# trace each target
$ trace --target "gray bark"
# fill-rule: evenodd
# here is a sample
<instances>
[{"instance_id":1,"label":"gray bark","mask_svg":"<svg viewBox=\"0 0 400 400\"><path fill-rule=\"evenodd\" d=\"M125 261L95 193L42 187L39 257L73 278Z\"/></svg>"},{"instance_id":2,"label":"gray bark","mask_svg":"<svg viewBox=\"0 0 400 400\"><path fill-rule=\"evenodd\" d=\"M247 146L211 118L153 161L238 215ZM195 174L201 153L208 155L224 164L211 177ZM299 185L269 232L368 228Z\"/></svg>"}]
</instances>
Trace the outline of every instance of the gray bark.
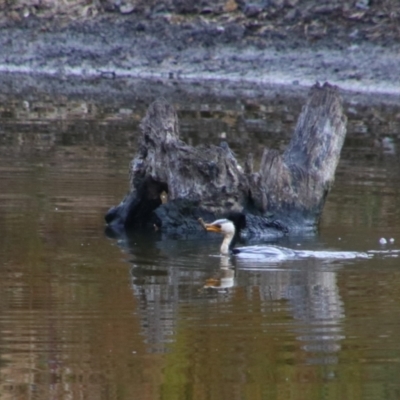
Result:
<instances>
[{"instance_id":1,"label":"gray bark","mask_svg":"<svg viewBox=\"0 0 400 400\"><path fill-rule=\"evenodd\" d=\"M146 226L167 231L183 232L202 229L197 222L198 217L208 220L220 217L228 217L239 222L250 232L279 234L306 229L315 229L320 217L326 197L333 183L335 173L346 132L346 118L343 113L342 101L336 88L326 83L322 86L314 85L304 106L291 141L283 154L268 148L264 150L259 171L253 172L251 156L246 162L243 172L226 142L219 146L207 145L192 147L180 140L178 119L174 108L164 100L158 100L151 104L142 122L138 153L131 163L130 172L131 191L120 205L111 209L106 216L107 223L113 228L133 229Z\"/></svg>"}]
</instances>

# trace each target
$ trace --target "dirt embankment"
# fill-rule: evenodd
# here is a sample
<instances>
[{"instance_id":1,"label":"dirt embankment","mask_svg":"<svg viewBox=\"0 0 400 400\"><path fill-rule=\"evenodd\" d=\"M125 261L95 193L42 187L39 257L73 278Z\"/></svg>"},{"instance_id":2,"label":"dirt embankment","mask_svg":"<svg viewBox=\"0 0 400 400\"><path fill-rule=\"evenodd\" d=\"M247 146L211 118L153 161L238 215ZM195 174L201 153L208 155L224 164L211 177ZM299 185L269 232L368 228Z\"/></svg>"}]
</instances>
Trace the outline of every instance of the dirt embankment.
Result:
<instances>
[{"instance_id":1,"label":"dirt embankment","mask_svg":"<svg viewBox=\"0 0 400 400\"><path fill-rule=\"evenodd\" d=\"M148 78L160 77L187 80L222 79L239 82L309 86L317 80L328 80L352 91L400 95L400 2L396 0L251 0L74 0L70 1L36 0L20 0L12 2L0 0L0 72L43 73L64 77L69 75L114 77L121 76Z\"/></svg>"}]
</instances>

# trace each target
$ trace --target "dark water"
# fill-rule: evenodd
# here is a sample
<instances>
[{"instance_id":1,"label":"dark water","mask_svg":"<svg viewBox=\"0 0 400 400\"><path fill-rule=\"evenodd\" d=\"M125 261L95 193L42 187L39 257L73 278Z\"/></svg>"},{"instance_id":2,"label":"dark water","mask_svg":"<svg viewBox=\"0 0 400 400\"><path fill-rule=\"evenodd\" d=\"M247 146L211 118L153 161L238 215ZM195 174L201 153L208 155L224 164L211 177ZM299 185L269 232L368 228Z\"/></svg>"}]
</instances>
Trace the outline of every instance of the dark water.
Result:
<instances>
[{"instance_id":1,"label":"dark water","mask_svg":"<svg viewBox=\"0 0 400 400\"><path fill-rule=\"evenodd\" d=\"M155 234L115 240L104 235L103 216L108 207L119 202L128 188L128 164L134 152L138 124L145 112L146 102L115 105L42 95L32 101L13 96L0 103L0 399L375 399L398 399L400 395L400 122L400 108L379 105L368 107L346 103L350 126L333 190L328 198L318 236L284 239L277 243L295 249L370 252L371 257L340 260L310 258L270 263L218 257L220 237L166 239ZM192 144L209 141L217 144L224 135L240 157L251 150L260 155L264 144L283 149L290 136L303 102L298 99L200 99L190 103L177 101L183 138ZM379 245L380 237L396 239L393 244Z\"/></svg>"}]
</instances>

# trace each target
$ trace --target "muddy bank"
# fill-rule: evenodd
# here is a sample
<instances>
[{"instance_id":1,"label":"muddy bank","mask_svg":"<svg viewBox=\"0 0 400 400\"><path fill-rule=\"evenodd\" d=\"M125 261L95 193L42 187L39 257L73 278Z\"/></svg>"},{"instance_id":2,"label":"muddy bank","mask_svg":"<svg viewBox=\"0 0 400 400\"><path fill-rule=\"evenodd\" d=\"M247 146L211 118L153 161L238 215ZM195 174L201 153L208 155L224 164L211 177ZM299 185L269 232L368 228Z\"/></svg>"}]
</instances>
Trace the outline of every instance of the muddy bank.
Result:
<instances>
[{"instance_id":1,"label":"muddy bank","mask_svg":"<svg viewBox=\"0 0 400 400\"><path fill-rule=\"evenodd\" d=\"M56 77L49 91L55 91L62 86L68 91L68 81L73 76L89 81L100 78L111 80L124 91L124 84L117 84L118 78L159 79L180 82L224 81L237 86L271 86L282 85L295 91L310 86L317 81L328 81L354 93L372 93L387 96L400 96L400 50L398 26L399 8L396 2L387 1L384 7L379 7L368 1L360 2L338 1L322 6L320 2L272 1L238 2L201 2L201 7L189 1L151 2L146 6L140 2L97 2L88 8L82 9L78 19L71 17L68 13L51 15L51 8L46 11L26 0L24 7L0 10L2 14L0 30L0 71L9 73L2 76L2 84L20 91L17 73ZM64 81L65 85L56 84Z\"/></svg>"}]
</instances>

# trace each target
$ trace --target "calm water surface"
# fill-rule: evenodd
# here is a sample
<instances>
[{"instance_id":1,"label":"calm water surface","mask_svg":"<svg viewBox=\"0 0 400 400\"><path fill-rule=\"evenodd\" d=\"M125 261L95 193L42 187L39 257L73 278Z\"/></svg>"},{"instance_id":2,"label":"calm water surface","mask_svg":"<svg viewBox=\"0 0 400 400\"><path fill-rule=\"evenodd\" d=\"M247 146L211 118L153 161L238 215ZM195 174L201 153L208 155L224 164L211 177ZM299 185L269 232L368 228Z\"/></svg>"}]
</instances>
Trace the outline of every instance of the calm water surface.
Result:
<instances>
[{"instance_id":1,"label":"calm water surface","mask_svg":"<svg viewBox=\"0 0 400 400\"><path fill-rule=\"evenodd\" d=\"M140 102L112 106L92 102L40 96L32 102L16 97L0 103L0 399L368 399L399 399L400 391L400 107L345 105L349 120L349 132L333 188L323 214L319 236L284 239L277 244L303 250L371 251L369 259L331 260L307 259L270 263L218 257L219 236L177 238L138 234L128 238L111 239L104 233L104 211L121 200L128 187L128 164L135 151L137 128L147 105ZM177 103L184 139L193 144L208 141L217 144L224 135L240 158L251 149L259 156L264 145L285 148L302 105L301 100L235 99L196 99L193 104ZM380 245L379 238L395 238L394 244Z\"/></svg>"}]
</instances>

